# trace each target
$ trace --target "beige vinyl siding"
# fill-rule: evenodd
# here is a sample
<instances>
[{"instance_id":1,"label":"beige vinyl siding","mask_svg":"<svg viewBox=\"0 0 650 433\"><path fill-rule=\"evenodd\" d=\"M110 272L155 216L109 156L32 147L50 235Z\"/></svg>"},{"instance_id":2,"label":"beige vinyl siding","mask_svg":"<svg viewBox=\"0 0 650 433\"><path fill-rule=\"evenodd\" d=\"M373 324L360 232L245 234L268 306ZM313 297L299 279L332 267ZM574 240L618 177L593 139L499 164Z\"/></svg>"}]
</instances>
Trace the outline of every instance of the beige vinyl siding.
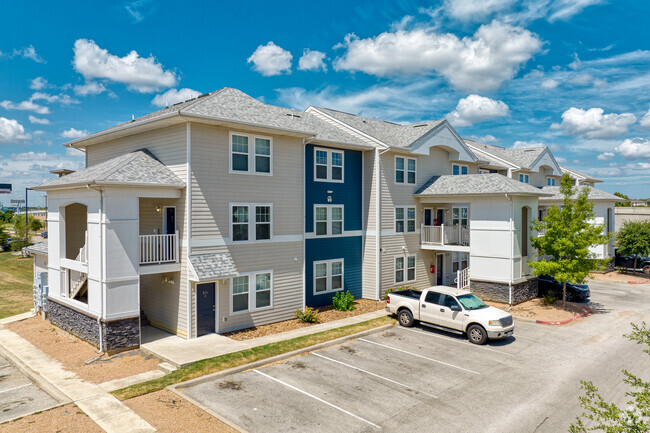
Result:
<instances>
[{"instance_id":1,"label":"beige vinyl siding","mask_svg":"<svg viewBox=\"0 0 650 433\"><path fill-rule=\"evenodd\" d=\"M382 237L382 246L387 251L381 254L381 265L382 269L381 284L381 294L385 293L386 289L404 285L414 286L421 289L435 285L435 274L429 274L429 265L435 262L435 252L420 249L419 239L419 235L410 234L405 236L401 235L388 236ZM416 254L416 278L415 282L395 283L395 270L394 261L396 256L404 254L411 255ZM401 250L404 245L406 250Z\"/></svg>"},{"instance_id":2,"label":"beige vinyl siding","mask_svg":"<svg viewBox=\"0 0 650 433\"><path fill-rule=\"evenodd\" d=\"M377 212L376 202L378 189L375 166L375 151L366 151L363 156L363 196L364 200L362 212L363 214L363 227L366 232L376 232L377 226L376 222ZM376 290L377 280L377 236L366 234L364 238L362 270L362 298L375 299L377 296Z\"/></svg>"}]
</instances>

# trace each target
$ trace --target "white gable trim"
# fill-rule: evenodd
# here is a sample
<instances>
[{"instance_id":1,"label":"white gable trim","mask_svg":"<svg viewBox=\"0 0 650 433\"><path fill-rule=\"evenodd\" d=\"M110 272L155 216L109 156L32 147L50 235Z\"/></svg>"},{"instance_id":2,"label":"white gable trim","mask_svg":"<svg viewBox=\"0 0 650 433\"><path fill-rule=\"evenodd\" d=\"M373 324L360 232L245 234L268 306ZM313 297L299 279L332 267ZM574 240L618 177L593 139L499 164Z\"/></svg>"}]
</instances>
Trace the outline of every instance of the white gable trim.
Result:
<instances>
[{"instance_id":1,"label":"white gable trim","mask_svg":"<svg viewBox=\"0 0 650 433\"><path fill-rule=\"evenodd\" d=\"M561 168L548 148L545 148L544 152L542 152L530 166L530 170L539 171L539 167L538 165L545 155L548 155L552 161L554 165L554 175L561 176L563 172ZM559 174L555 174L555 170L557 173Z\"/></svg>"},{"instance_id":2,"label":"white gable trim","mask_svg":"<svg viewBox=\"0 0 650 433\"><path fill-rule=\"evenodd\" d=\"M476 162L478 159L472 151L446 120L443 120L440 124L423 136L416 140L410 152L415 154L428 155L431 147L438 146L452 149L458 154L457 158L453 158L452 152L450 152L449 160L454 160L470 162ZM443 131L447 131L452 134L453 140L444 139L440 139L439 134Z\"/></svg>"},{"instance_id":3,"label":"white gable trim","mask_svg":"<svg viewBox=\"0 0 650 433\"><path fill-rule=\"evenodd\" d=\"M343 122L323 112L312 106L309 106L304 112L311 113L316 113L326 118L334 123L342 129L357 135L364 139L369 140L373 142L381 147L388 149L390 146L383 142Z\"/></svg>"},{"instance_id":4,"label":"white gable trim","mask_svg":"<svg viewBox=\"0 0 650 433\"><path fill-rule=\"evenodd\" d=\"M476 153L478 153L486 155L492 158L502 162L508 167L510 167L516 169L520 169L522 168L518 166L509 161L505 160L502 158L496 156L491 153L478 148L469 144L466 145L470 148L470 149Z\"/></svg>"}]
</instances>

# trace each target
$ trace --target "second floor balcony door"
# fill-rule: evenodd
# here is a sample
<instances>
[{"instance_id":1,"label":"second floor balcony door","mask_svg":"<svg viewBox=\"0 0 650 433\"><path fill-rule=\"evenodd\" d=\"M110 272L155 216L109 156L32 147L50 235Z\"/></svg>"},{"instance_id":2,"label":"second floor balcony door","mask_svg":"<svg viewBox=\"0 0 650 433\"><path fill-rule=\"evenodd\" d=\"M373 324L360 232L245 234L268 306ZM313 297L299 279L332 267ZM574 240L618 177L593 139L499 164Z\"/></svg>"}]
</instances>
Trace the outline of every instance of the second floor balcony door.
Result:
<instances>
[{"instance_id":1,"label":"second floor balcony door","mask_svg":"<svg viewBox=\"0 0 650 433\"><path fill-rule=\"evenodd\" d=\"M164 209L163 232L163 234L174 234L176 229L175 222L175 207L165 207Z\"/></svg>"}]
</instances>

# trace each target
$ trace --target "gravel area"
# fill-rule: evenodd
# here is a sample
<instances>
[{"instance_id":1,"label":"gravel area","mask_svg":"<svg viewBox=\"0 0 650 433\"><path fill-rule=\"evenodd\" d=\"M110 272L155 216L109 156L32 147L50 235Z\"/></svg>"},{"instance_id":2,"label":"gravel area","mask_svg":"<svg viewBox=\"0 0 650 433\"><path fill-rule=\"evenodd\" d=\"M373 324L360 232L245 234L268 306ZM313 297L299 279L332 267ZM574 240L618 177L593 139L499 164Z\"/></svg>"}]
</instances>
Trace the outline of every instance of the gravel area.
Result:
<instances>
[{"instance_id":1,"label":"gravel area","mask_svg":"<svg viewBox=\"0 0 650 433\"><path fill-rule=\"evenodd\" d=\"M234 429L171 391L163 390L124 401L125 404L149 423L161 433L209 432L224 433L237 432Z\"/></svg>"},{"instance_id":2,"label":"gravel area","mask_svg":"<svg viewBox=\"0 0 650 433\"><path fill-rule=\"evenodd\" d=\"M104 355L98 360L86 366L85 361L97 355L97 349L84 341L56 327L46 320L42 320L39 315L25 320L8 325L9 329L24 338L43 352L60 362L64 368L77 374L84 380L97 384L112 380L119 379L157 369L160 360L137 349L119 353L110 357Z\"/></svg>"},{"instance_id":3,"label":"gravel area","mask_svg":"<svg viewBox=\"0 0 650 433\"><path fill-rule=\"evenodd\" d=\"M544 305L541 298L536 298L511 307L511 310L506 310L507 304L486 301L487 304L507 311L515 317L546 321L559 321L569 319L587 310L590 306L580 303L566 302L566 308L562 309L562 300L549 305Z\"/></svg>"},{"instance_id":4,"label":"gravel area","mask_svg":"<svg viewBox=\"0 0 650 433\"><path fill-rule=\"evenodd\" d=\"M626 273L623 273L616 271L612 272L604 273L593 273L589 275L595 280L606 281L626 282L630 281L639 282L646 282L650 285L650 275L646 275L642 273L638 272L634 273L630 272Z\"/></svg>"},{"instance_id":5,"label":"gravel area","mask_svg":"<svg viewBox=\"0 0 650 433\"><path fill-rule=\"evenodd\" d=\"M68 404L56 408L24 417L17 420L5 423L0 425L0 432L23 433L46 432L69 433L100 433L105 432L81 410L75 404Z\"/></svg>"},{"instance_id":6,"label":"gravel area","mask_svg":"<svg viewBox=\"0 0 650 433\"><path fill-rule=\"evenodd\" d=\"M234 340L241 341L264 336L280 333L314 325L313 323L306 323L296 319L284 321L222 334ZM324 323L372 312L385 309L386 304L382 301L378 301L363 299L357 299L355 302L355 310L351 311L338 311L333 309L332 306L320 307L316 309L318 312L319 323Z\"/></svg>"}]
</instances>

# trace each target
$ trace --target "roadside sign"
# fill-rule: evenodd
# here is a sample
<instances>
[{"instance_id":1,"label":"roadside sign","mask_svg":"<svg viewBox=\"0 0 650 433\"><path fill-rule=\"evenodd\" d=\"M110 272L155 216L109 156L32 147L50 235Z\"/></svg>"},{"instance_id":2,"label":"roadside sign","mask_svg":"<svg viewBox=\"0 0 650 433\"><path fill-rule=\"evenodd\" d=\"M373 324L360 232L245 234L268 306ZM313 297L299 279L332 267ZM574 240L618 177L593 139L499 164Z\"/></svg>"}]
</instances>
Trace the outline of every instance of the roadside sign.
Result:
<instances>
[{"instance_id":1,"label":"roadside sign","mask_svg":"<svg viewBox=\"0 0 650 433\"><path fill-rule=\"evenodd\" d=\"M0 194L4 193L8 194L12 192L12 184L0 184Z\"/></svg>"},{"instance_id":2,"label":"roadside sign","mask_svg":"<svg viewBox=\"0 0 650 433\"><path fill-rule=\"evenodd\" d=\"M25 200L21 199L12 199L11 202L13 204L24 204L25 202Z\"/></svg>"}]
</instances>

